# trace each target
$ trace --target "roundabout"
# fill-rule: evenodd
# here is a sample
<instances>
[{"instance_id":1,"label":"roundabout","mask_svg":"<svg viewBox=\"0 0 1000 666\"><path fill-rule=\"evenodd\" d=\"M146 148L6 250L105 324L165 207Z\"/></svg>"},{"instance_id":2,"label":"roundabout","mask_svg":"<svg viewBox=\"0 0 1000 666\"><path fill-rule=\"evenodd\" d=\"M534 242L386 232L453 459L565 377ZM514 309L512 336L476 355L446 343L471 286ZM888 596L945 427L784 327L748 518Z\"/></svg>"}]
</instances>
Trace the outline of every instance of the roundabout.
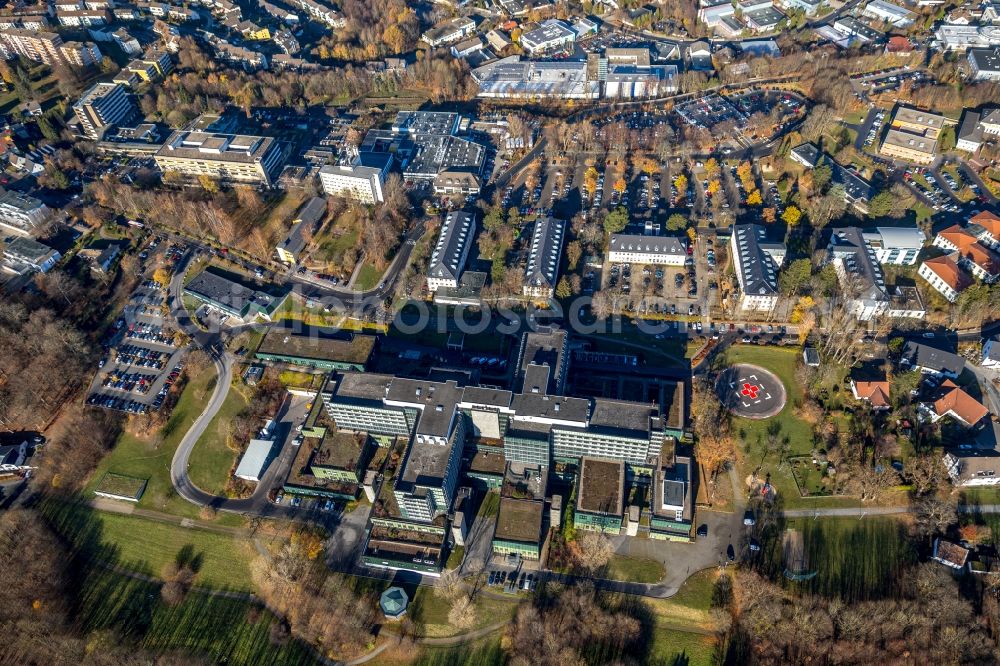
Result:
<instances>
[{"instance_id":1,"label":"roundabout","mask_svg":"<svg viewBox=\"0 0 1000 666\"><path fill-rule=\"evenodd\" d=\"M780 413L786 403L786 388L775 374L759 366L741 363L730 366L722 372L716 385L716 390L721 403L733 414L740 417L759 420L770 418Z\"/></svg>"}]
</instances>

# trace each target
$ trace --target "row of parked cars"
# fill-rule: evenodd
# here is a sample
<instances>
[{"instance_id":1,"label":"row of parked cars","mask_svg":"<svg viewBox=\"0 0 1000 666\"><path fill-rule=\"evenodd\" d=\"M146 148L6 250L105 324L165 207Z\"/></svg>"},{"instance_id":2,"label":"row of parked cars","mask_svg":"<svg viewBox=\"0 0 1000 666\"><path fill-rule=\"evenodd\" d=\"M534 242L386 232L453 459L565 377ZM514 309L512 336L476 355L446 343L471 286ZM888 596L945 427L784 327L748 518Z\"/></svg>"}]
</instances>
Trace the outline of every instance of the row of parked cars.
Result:
<instances>
[{"instance_id":1,"label":"row of parked cars","mask_svg":"<svg viewBox=\"0 0 1000 666\"><path fill-rule=\"evenodd\" d=\"M125 365L132 365L154 369L161 369L163 366L168 355L164 352L158 351L135 345L130 345L126 344L118 348L115 359L117 363Z\"/></svg>"},{"instance_id":2,"label":"row of parked cars","mask_svg":"<svg viewBox=\"0 0 1000 666\"><path fill-rule=\"evenodd\" d=\"M161 327L150 324L133 323L129 327L125 337L129 339L148 341L172 346L173 342L173 336L165 333Z\"/></svg>"},{"instance_id":3,"label":"row of parked cars","mask_svg":"<svg viewBox=\"0 0 1000 666\"><path fill-rule=\"evenodd\" d=\"M92 393L87 400L87 404L124 412L136 414L141 414L149 411L150 406L135 400L98 393Z\"/></svg>"},{"instance_id":4,"label":"row of parked cars","mask_svg":"<svg viewBox=\"0 0 1000 666\"><path fill-rule=\"evenodd\" d=\"M537 585L537 579L534 574L522 572L518 578L516 571L509 573L505 571L494 570L489 573L488 585L493 586L502 586L505 592L512 593L518 590L525 591L534 591Z\"/></svg>"}]
</instances>

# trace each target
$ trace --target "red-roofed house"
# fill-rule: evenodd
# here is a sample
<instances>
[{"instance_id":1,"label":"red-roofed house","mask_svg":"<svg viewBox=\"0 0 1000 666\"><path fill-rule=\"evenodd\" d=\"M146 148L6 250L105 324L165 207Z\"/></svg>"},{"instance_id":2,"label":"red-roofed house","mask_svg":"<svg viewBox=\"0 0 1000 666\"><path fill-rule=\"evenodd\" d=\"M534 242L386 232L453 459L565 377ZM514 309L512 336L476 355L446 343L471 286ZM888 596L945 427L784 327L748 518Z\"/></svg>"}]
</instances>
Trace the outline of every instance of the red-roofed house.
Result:
<instances>
[{"instance_id":1,"label":"red-roofed house","mask_svg":"<svg viewBox=\"0 0 1000 666\"><path fill-rule=\"evenodd\" d=\"M988 409L978 401L959 387L951 379L946 379L940 386L936 400L927 407L933 423L948 415L967 426L971 427L977 424L989 414Z\"/></svg>"},{"instance_id":2,"label":"red-roofed house","mask_svg":"<svg viewBox=\"0 0 1000 666\"><path fill-rule=\"evenodd\" d=\"M978 214L970 219L970 228L977 237L980 243L995 250L1000 250L1000 217L989 211L985 211Z\"/></svg>"},{"instance_id":3,"label":"red-roofed house","mask_svg":"<svg viewBox=\"0 0 1000 666\"><path fill-rule=\"evenodd\" d=\"M876 410L885 410L891 407L889 399L890 385L888 381L856 381L851 379L851 388L855 399L869 402L872 408Z\"/></svg>"},{"instance_id":4,"label":"red-roofed house","mask_svg":"<svg viewBox=\"0 0 1000 666\"><path fill-rule=\"evenodd\" d=\"M917 273L950 302L955 302L960 292L969 286L972 282L971 278L958 265L950 256L943 256L923 261Z\"/></svg>"},{"instance_id":5,"label":"red-roofed house","mask_svg":"<svg viewBox=\"0 0 1000 666\"><path fill-rule=\"evenodd\" d=\"M954 225L937 233L933 245L949 251L958 253L958 264L970 272L977 278L988 283L995 282L1000 276L1000 257L994 252L980 242L980 235L990 235L985 226L979 225L974 227L964 228ZM988 218L982 218L985 222L989 223Z\"/></svg>"},{"instance_id":6,"label":"red-roofed house","mask_svg":"<svg viewBox=\"0 0 1000 666\"><path fill-rule=\"evenodd\" d=\"M885 53L896 54L906 54L913 51L913 46L908 38L901 36L894 36L889 39L885 48Z\"/></svg>"}]
</instances>

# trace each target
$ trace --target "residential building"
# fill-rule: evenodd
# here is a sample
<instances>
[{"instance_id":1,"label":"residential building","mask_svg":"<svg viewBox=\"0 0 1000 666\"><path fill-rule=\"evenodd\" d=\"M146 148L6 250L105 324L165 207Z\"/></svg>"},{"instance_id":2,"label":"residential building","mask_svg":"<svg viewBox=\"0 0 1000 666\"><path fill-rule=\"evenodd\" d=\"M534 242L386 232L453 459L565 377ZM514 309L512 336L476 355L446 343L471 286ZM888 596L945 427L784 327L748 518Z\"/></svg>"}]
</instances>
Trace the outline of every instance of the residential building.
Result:
<instances>
[{"instance_id":1,"label":"residential building","mask_svg":"<svg viewBox=\"0 0 1000 666\"><path fill-rule=\"evenodd\" d=\"M905 344L900 361L901 367L906 370L918 370L924 374L928 374L937 377L946 377L957 380L965 366L964 359L956 354L912 340Z\"/></svg>"},{"instance_id":2,"label":"residential building","mask_svg":"<svg viewBox=\"0 0 1000 666\"><path fill-rule=\"evenodd\" d=\"M124 28L119 28L112 33L113 41L119 46L126 55L135 56L141 53L142 47L137 38L135 37Z\"/></svg>"},{"instance_id":3,"label":"residential building","mask_svg":"<svg viewBox=\"0 0 1000 666\"><path fill-rule=\"evenodd\" d=\"M994 46L990 48L977 48L969 49L967 56L971 68L972 80L1000 82L1000 46Z\"/></svg>"},{"instance_id":4,"label":"residential building","mask_svg":"<svg viewBox=\"0 0 1000 666\"><path fill-rule=\"evenodd\" d=\"M457 288L464 266L473 243L476 231L475 214L463 211L455 211L448 214L442 224L436 244L430 259L427 281L428 291L433 292L442 287Z\"/></svg>"},{"instance_id":5,"label":"residential building","mask_svg":"<svg viewBox=\"0 0 1000 666\"><path fill-rule=\"evenodd\" d=\"M887 410L891 408L890 395L890 383L884 380L878 381L857 381L851 378L850 382L852 393L856 400L868 402L872 409L877 410Z\"/></svg>"},{"instance_id":6,"label":"residential building","mask_svg":"<svg viewBox=\"0 0 1000 666\"><path fill-rule=\"evenodd\" d=\"M918 256L926 241L926 237L922 229L915 227L879 227L873 232L865 232L863 236L865 241L874 252L879 263L895 265L912 265L916 263Z\"/></svg>"},{"instance_id":7,"label":"residential building","mask_svg":"<svg viewBox=\"0 0 1000 666\"><path fill-rule=\"evenodd\" d=\"M392 153L359 152L349 164L323 166L319 172L321 183L325 192L330 195L347 197L368 204L380 203L384 201L384 185L393 162Z\"/></svg>"},{"instance_id":8,"label":"residential building","mask_svg":"<svg viewBox=\"0 0 1000 666\"><path fill-rule=\"evenodd\" d=\"M829 260L835 267L843 293L850 302L851 311L859 320L867 321L883 314L888 307L889 299L882 270L874 251L864 239L861 229L854 227L834 230L828 249Z\"/></svg>"},{"instance_id":9,"label":"residential building","mask_svg":"<svg viewBox=\"0 0 1000 666\"><path fill-rule=\"evenodd\" d=\"M993 449L968 453L946 453L942 459L953 484L960 487L993 486L1000 483L1000 458Z\"/></svg>"},{"instance_id":10,"label":"residential building","mask_svg":"<svg viewBox=\"0 0 1000 666\"><path fill-rule=\"evenodd\" d=\"M111 22L111 15L109 11L105 9L92 10L90 9L73 9L75 10L59 11L56 12L57 19L62 27L96 27L106 25Z\"/></svg>"},{"instance_id":11,"label":"residential building","mask_svg":"<svg viewBox=\"0 0 1000 666\"><path fill-rule=\"evenodd\" d=\"M421 40L433 48L446 45L457 42L475 33L475 23L471 18L465 17L457 17L437 25L427 31L421 36Z\"/></svg>"},{"instance_id":12,"label":"residential building","mask_svg":"<svg viewBox=\"0 0 1000 666\"><path fill-rule=\"evenodd\" d=\"M498 55L502 55L502 51L512 44L509 34L506 33L498 29L494 29L486 33L486 40L490 47L496 51Z\"/></svg>"},{"instance_id":13,"label":"residential building","mask_svg":"<svg viewBox=\"0 0 1000 666\"><path fill-rule=\"evenodd\" d=\"M806 142L791 149L788 156L794 161L809 169L813 168L818 164L820 157L820 152L816 145L810 142Z\"/></svg>"},{"instance_id":14,"label":"residential building","mask_svg":"<svg viewBox=\"0 0 1000 666\"><path fill-rule=\"evenodd\" d=\"M188 177L207 176L218 180L272 186L285 160L285 153L274 138L209 132L175 131L153 156L161 172L175 172Z\"/></svg>"},{"instance_id":15,"label":"residential building","mask_svg":"<svg viewBox=\"0 0 1000 666\"><path fill-rule=\"evenodd\" d=\"M576 529L602 532L618 536L621 530L624 510L625 466L623 461L586 456L581 459L574 515L574 525Z\"/></svg>"},{"instance_id":16,"label":"residential building","mask_svg":"<svg viewBox=\"0 0 1000 666\"><path fill-rule=\"evenodd\" d=\"M979 150L984 140L984 133L982 124L980 122L980 112L971 110L965 110L956 134L956 149L973 153Z\"/></svg>"},{"instance_id":17,"label":"residential building","mask_svg":"<svg viewBox=\"0 0 1000 666\"><path fill-rule=\"evenodd\" d=\"M316 0L290 0L290 4L297 6L305 11L310 17L334 29L343 28L346 24L346 20L340 12L333 8L323 3Z\"/></svg>"},{"instance_id":18,"label":"residential building","mask_svg":"<svg viewBox=\"0 0 1000 666\"><path fill-rule=\"evenodd\" d=\"M7 190L0 192L0 227L7 231L23 236L30 236L35 228L47 221L51 215L51 210L40 200L24 193L12 190Z\"/></svg>"},{"instance_id":19,"label":"residential building","mask_svg":"<svg viewBox=\"0 0 1000 666\"><path fill-rule=\"evenodd\" d=\"M949 417L967 427L975 426L989 415L989 410L981 403L955 384L951 379L945 379L938 388L930 401L922 404L922 411L928 415L933 423L945 417Z\"/></svg>"},{"instance_id":20,"label":"residential building","mask_svg":"<svg viewBox=\"0 0 1000 666\"><path fill-rule=\"evenodd\" d=\"M276 247L275 251L279 260L287 264L295 264L307 244L307 240L311 237L327 213L327 200L321 197L313 197L301 208L296 216L288 233Z\"/></svg>"},{"instance_id":21,"label":"residential building","mask_svg":"<svg viewBox=\"0 0 1000 666\"><path fill-rule=\"evenodd\" d=\"M1000 217L990 211L984 211L972 217L969 221L968 231L974 235L980 243L989 248L995 250L1000 250Z\"/></svg>"},{"instance_id":22,"label":"residential building","mask_svg":"<svg viewBox=\"0 0 1000 666\"><path fill-rule=\"evenodd\" d=\"M91 43L69 42L64 43L60 35L54 33L16 29L0 30L0 56L8 60L18 56L34 61L52 65L68 64L84 67L90 66L100 62L102 56L97 46Z\"/></svg>"},{"instance_id":23,"label":"residential building","mask_svg":"<svg viewBox=\"0 0 1000 666\"><path fill-rule=\"evenodd\" d=\"M115 125L126 124L138 114L138 110L124 86L114 83L98 83L93 86L73 105L73 109L83 131L88 138L99 140L108 128Z\"/></svg>"},{"instance_id":24,"label":"residential building","mask_svg":"<svg viewBox=\"0 0 1000 666\"><path fill-rule=\"evenodd\" d=\"M249 287L242 283L223 275L209 267L204 270L184 286L183 293L195 298L221 313L245 321L249 321L259 318L270 321L273 314L285 301L287 293L276 294L259 289Z\"/></svg>"},{"instance_id":25,"label":"residential building","mask_svg":"<svg viewBox=\"0 0 1000 666\"><path fill-rule=\"evenodd\" d=\"M926 315L926 308L921 298L919 290L913 286L905 286L897 285L889 290L890 301L886 313L889 318L906 318L923 319Z\"/></svg>"},{"instance_id":26,"label":"residential building","mask_svg":"<svg viewBox=\"0 0 1000 666\"><path fill-rule=\"evenodd\" d=\"M880 154L885 157L921 164L930 164L937 155L937 140L919 135L894 129L890 129L884 136L880 149Z\"/></svg>"},{"instance_id":27,"label":"residential building","mask_svg":"<svg viewBox=\"0 0 1000 666\"><path fill-rule=\"evenodd\" d=\"M924 279L949 302L954 303L957 299L959 294L972 283L971 279L950 256L942 256L922 262L918 270L918 275Z\"/></svg>"},{"instance_id":28,"label":"residential building","mask_svg":"<svg viewBox=\"0 0 1000 666\"><path fill-rule=\"evenodd\" d=\"M952 569L961 570L965 568L969 560L970 549L952 542L936 538L934 541L932 559Z\"/></svg>"},{"instance_id":29,"label":"residential building","mask_svg":"<svg viewBox=\"0 0 1000 666\"><path fill-rule=\"evenodd\" d=\"M680 238L669 236L652 236L617 234L612 234L610 239L608 260L613 263L621 263L678 266L683 266L688 256L686 244Z\"/></svg>"},{"instance_id":30,"label":"residential building","mask_svg":"<svg viewBox=\"0 0 1000 666\"><path fill-rule=\"evenodd\" d=\"M868 213L868 204L873 193L871 184L859 175L851 168L846 167L833 160L829 155L824 154L825 163L829 165L832 171L831 184L840 186L843 190L845 201L863 213Z\"/></svg>"},{"instance_id":31,"label":"residential building","mask_svg":"<svg viewBox=\"0 0 1000 666\"><path fill-rule=\"evenodd\" d=\"M550 19L543 22L538 28L522 33L520 40L520 45L528 55L534 56L571 46L575 43L576 35L571 26L558 19Z\"/></svg>"},{"instance_id":32,"label":"residential building","mask_svg":"<svg viewBox=\"0 0 1000 666\"><path fill-rule=\"evenodd\" d=\"M982 348L982 356L981 365L985 367L1000 368L1000 335L994 335L984 341Z\"/></svg>"},{"instance_id":33,"label":"residential building","mask_svg":"<svg viewBox=\"0 0 1000 666\"><path fill-rule=\"evenodd\" d=\"M900 28L904 28L913 24L916 18L916 14L898 5L882 0L872 0L863 9L862 14L878 21L883 21L894 27Z\"/></svg>"},{"instance_id":34,"label":"residential building","mask_svg":"<svg viewBox=\"0 0 1000 666\"><path fill-rule=\"evenodd\" d=\"M962 228L956 224L939 232L933 241L933 245L953 253L951 256L959 266L968 271L976 278L987 283L994 283L1000 276L1000 257L992 250L980 243L972 228Z\"/></svg>"},{"instance_id":35,"label":"residential building","mask_svg":"<svg viewBox=\"0 0 1000 666\"><path fill-rule=\"evenodd\" d=\"M730 248L740 289L739 309L743 311L770 312L775 307L779 296L777 278L778 271L783 262L786 252L783 244L767 242L765 230L762 226L753 224L738 224L733 227L730 242Z\"/></svg>"},{"instance_id":36,"label":"residential building","mask_svg":"<svg viewBox=\"0 0 1000 666\"><path fill-rule=\"evenodd\" d=\"M480 193L482 185L480 177L473 169L448 169L440 172L435 177L432 184L435 194L442 195L476 196Z\"/></svg>"},{"instance_id":37,"label":"residential building","mask_svg":"<svg viewBox=\"0 0 1000 666\"><path fill-rule=\"evenodd\" d=\"M12 236L4 240L2 269L7 272L24 275L23 274L35 271L45 273L57 264L61 256L59 252L30 238L21 236Z\"/></svg>"},{"instance_id":38,"label":"residential building","mask_svg":"<svg viewBox=\"0 0 1000 666\"><path fill-rule=\"evenodd\" d=\"M557 281L564 239L565 221L549 217L535 219L522 293L529 298L546 299L553 297Z\"/></svg>"}]
</instances>

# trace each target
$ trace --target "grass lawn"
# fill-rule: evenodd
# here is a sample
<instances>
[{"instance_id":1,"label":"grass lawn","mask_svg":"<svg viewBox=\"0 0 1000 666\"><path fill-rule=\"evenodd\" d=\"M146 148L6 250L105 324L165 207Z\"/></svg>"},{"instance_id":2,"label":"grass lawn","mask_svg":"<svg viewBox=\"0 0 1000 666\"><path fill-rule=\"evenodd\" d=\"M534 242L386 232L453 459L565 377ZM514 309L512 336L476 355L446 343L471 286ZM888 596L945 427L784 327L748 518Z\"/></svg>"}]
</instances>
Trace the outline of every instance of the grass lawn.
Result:
<instances>
[{"instance_id":1,"label":"grass lawn","mask_svg":"<svg viewBox=\"0 0 1000 666\"><path fill-rule=\"evenodd\" d=\"M284 370L279 375L279 381L282 385L307 388L311 387L317 380L322 381L324 375L317 375L309 373L292 370Z\"/></svg>"},{"instance_id":2,"label":"grass lawn","mask_svg":"<svg viewBox=\"0 0 1000 666\"><path fill-rule=\"evenodd\" d=\"M707 666L713 663L713 657L717 641L713 636L656 627L653 632L650 659L651 663L666 664L684 664L688 666Z\"/></svg>"},{"instance_id":3,"label":"grass lawn","mask_svg":"<svg viewBox=\"0 0 1000 666\"><path fill-rule=\"evenodd\" d=\"M808 560L808 569L818 573L813 579L788 585L798 586L804 591L852 601L879 598L897 593L901 569L916 563L916 555L903 520L895 517L869 517L864 519L846 518L800 519L789 521L788 526L801 531ZM781 543L778 543L775 555L780 558Z\"/></svg>"},{"instance_id":4,"label":"grass lawn","mask_svg":"<svg viewBox=\"0 0 1000 666\"><path fill-rule=\"evenodd\" d=\"M433 588L419 587L411 596L411 605L407 611L409 617L423 627L417 633L430 637L440 637L456 635L465 631L456 628L447 620L451 606L449 602L434 595ZM484 627L494 623L512 619L520 602L518 595L511 595L510 600L496 599L480 594L475 597L476 619L473 629ZM410 589L406 588L409 594Z\"/></svg>"},{"instance_id":5,"label":"grass lawn","mask_svg":"<svg viewBox=\"0 0 1000 666\"><path fill-rule=\"evenodd\" d=\"M169 419L158 435L162 435L162 441L156 435L143 439L124 431L115 446L98 466L86 488L86 493L89 498L107 471L150 480L138 505L142 508L160 511L190 518L198 518L199 507L188 502L176 494L171 483L169 469L176 448L186 432L202 411L210 397L216 381L214 366L206 366L188 382ZM221 514L217 520L222 524L241 525L244 520L237 515Z\"/></svg>"},{"instance_id":6,"label":"grass lawn","mask_svg":"<svg viewBox=\"0 0 1000 666\"><path fill-rule=\"evenodd\" d=\"M176 607L167 606L160 600L159 585L131 578L106 570L95 568L86 573L80 585L80 601L76 617L86 631L95 632L114 629L117 636L159 655L170 650L207 655L209 662L253 666L259 664L279 666L305 666L316 662L305 645L294 639L279 647L269 640L271 626L276 620L269 612L244 601L228 599L192 592Z\"/></svg>"},{"instance_id":7,"label":"grass lawn","mask_svg":"<svg viewBox=\"0 0 1000 666\"><path fill-rule=\"evenodd\" d=\"M227 444L230 423L248 404L250 390L239 377L234 377L230 390L220 409L194 447L191 454L189 472L191 479L196 486L212 494L222 495L237 455Z\"/></svg>"},{"instance_id":8,"label":"grass lawn","mask_svg":"<svg viewBox=\"0 0 1000 666\"><path fill-rule=\"evenodd\" d=\"M56 530L80 550L105 562L115 563L129 570L159 578L165 565L177 559L182 553L195 564L198 574L195 584L201 587L250 591L250 563L255 553L249 538L184 527L138 516L96 511L86 506L53 500L45 503L43 510Z\"/></svg>"},{"instance_id":9,"label":"grass lawn","mask_svg":"<svg viewBox=\"0 0 1000 666\"><path fill-rule=\"evenodd\" d=\"M499 631L477 641L453 647L433 647L413 646L404 650L389 648L367 663L370 666L458 666L466 664L474 664L478 666L498 666L506 662L506 657L500 645L501 637Z\"/></svg>"},{"instance_id":10,"label":"grass lawn","mask_svg":"<svg viewBox=\"0 0 1000 666\"><path fill-rule=\"evenodd\" d=\"M666 599L657 599L647 598L643 600L650 608L655 618L658 627L679 630L689 629L696 630L714 630L715 624L710 614L711 600L714 586L719 574L717 568L711 568L696 573L687 579L675 595Z\"/></svg>"},{"instance_id":11,"label":"grass lawn","mask_svg":"<svg viewBox=\"0 0 1000 666\"><path fill-rule=\"evenodd\" d=\"M455 546L450 553L446 565L446 569L454 569L461 565L464 555L465 550L463 546Z\"/></svg>"},{"instance_id":12,"label":"grass lawn","mask_svg":"<svg viewBox=\"0 0 1000 666\"><path fill-rule=\"evenodd\" d=\"M613 580L641 583L655 583L662 579L665 574L664 566L659 561L649 558L640 558L617 555L613 555L607 566L607 569L603 577Z\"/></svg>"},{"instance_id":13,"label":"grass lawn","mask_svg":"<svg viewBox=\"0 0 1000 666\"><path fill-rule=\"evenodd\" d=\"M353 288L358 291L366 291L372 289L377 286L382 276L382 272L377 269L370 263L366 262L359 271L356 279L354 283Z\"/></svg>"}]
</instances>

